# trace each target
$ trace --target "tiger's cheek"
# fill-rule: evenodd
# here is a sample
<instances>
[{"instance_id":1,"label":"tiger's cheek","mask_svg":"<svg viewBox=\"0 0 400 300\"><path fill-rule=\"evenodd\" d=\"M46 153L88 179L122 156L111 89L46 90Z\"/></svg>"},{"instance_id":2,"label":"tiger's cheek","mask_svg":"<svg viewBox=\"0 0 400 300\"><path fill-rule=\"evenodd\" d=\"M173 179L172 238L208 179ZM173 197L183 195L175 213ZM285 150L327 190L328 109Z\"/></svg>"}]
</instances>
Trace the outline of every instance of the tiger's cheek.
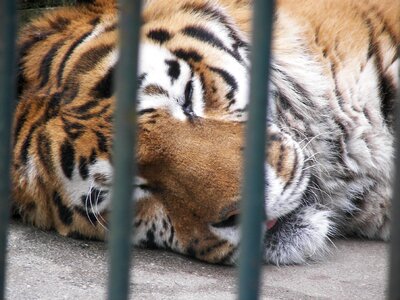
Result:
<instances>
[{"instance_id":1,"label":"tiger's cheek","mask_svg":"<svg viewBox=\"0 0 400 300\"><path fill-rule=\"evenodd\" d=\"M284 184L290 184L290 182L293 178L298 167L298 155L296 150L292 141L288 141L283 138L280 138L275 140L270 141L267 151L267 160L269 167L273 169L276 177Z\"/></svg>"},{"instance_id":2,"label":"tiger's cheek","mask_svg":"<svg viewBox=\"0 0 400 300\"><path fill-rule=\"evenodd\" d=\"M266 177L266 197L265 202L268 218L271 219L281 217L297 208L301 203L301 196L308 183L308 174L304 165L304 156L300 147L296 142L284 134L280 133L270 134L269 139L269 146L267 149L267 162L265 167Z\"/></svg>"}]
</instances>

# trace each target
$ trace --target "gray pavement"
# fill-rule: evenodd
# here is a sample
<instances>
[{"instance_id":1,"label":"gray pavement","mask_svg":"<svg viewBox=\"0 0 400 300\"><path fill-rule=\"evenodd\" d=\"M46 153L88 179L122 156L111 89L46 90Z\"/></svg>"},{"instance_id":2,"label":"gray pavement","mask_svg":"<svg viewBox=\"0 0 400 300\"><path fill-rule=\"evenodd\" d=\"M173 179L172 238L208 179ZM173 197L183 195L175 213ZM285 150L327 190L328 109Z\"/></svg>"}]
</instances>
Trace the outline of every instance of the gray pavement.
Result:
<instances>
[{"instance_id":1,"label":"gray pavement","mask_svg":"<svg viewBox=\"0 0 400 300\"><path fill-rule=\"evenodd\" d=\"M59 299L106 299L107 262L107 249L105 243L76 240L62 237L53 232L45 232L13 221L10 228L6 299L52 300ZM331 253L324 261L303 266L286 266L282 267L268 266L263 267L262 299L384 299L388 269L387 256L388 245L381 242L353 240L336 241ZM236 299L236 292L237 271L234 267L215 266L192 260L177 254L157 250L135 249L133 253L133 263L131 283L132 299Z\"/></svg>"}]
</instances>

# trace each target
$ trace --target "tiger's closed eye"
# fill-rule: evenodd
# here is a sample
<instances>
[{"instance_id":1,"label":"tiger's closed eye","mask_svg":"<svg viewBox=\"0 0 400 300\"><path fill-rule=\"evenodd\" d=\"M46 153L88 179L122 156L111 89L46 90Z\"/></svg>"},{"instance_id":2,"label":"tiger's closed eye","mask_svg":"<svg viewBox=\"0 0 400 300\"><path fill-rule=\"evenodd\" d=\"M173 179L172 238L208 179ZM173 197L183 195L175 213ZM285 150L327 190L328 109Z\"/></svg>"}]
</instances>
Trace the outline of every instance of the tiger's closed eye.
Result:
<instances>
[{"instance_id":1,"label":"tiger's closed eye","mask_svg":"<svg viewBox=\"0 0 400 300\"><path fill-rule=\"evenodd\" d=\"M239 214L233 214L231 215L225 219L219 222L215 223L212 224L213 227L220 228L224 228L236 226L239 224Z\"/></svg>"},{"instance_id":2,"label":"tiger's closed eye","mask_svg":"<svg viewBox=\"0 0 400 300\"><path fill-rule=\"evenodd\" d=\"M193 83L191 79L190 81L188 81L186 85L184 94L185 100L182 106L183 111L186 116L191 120L195 117L195 115L193 111L192 101L193 91Z\"/></svg>"}]
</instances>

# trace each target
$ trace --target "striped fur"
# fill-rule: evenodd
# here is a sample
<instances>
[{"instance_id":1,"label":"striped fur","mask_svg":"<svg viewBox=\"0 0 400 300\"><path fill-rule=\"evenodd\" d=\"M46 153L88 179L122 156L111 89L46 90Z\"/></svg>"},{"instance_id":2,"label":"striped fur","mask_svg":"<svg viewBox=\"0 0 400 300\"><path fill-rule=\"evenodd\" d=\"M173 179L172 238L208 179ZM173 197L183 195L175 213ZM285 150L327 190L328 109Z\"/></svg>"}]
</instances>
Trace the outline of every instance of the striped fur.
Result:
<instances>
[{"instance_id":1,"label":"striped fur","mask_svg":"<svg viewBox=\"0 0 400 300\"><path fill-rule=\"evenodd\" d=\"M362 6L355 0L308 0L304 1L280 0L277 5L271 73L269 113L267 123L269 139L268 158L265 163L266 177L266 208L269 220L263 225L266 262L278 264L301 263L327 252L330 238L337 235L352 234L370 238L389 239L392 161L393 151L393 114L400 46L399 5L391 0L367 0ZM139 246L165 248L213 263L235 264L238 256L239 232L237 225L242 168L243 132L247 115L251 6L248 0L231 1L185 0L176 1L148 0L144 5L138 76L139 87L138 106L138 175L131 184L136 205L132 243ZM113 115L115 103L113 76L119 56L118 41L117 8L113 1L97 0L84 5L52 11L35 20L21 30L19 41L18 105L14 120L14 152L12 169L14 212L27 222L44 229L54 228L64 236L107 239L113 169L112 156Z\"/></svg>"}]
</instances>

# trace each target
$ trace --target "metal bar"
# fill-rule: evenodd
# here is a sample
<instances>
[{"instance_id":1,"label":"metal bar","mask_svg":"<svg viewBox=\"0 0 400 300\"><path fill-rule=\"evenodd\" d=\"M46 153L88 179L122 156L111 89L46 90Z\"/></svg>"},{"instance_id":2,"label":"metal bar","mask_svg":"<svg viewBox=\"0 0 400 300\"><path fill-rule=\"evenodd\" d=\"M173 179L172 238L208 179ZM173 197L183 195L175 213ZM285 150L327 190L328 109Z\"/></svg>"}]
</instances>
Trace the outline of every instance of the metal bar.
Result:
<instances>
[{"instance_id":1,"label":"metal bar","mask_svg":"<svg viewBox=\"0 0 400 300\"><path fill-rule=\"evenodd\" d=\"M116 76L117 101L115 121L114 163L114 185L112 199L110 245L110 264L108 298L113 300L128 299L129 287L129 275L131 244L131 231L133 215L132 187L133 177L135 172L134 157L135 150L136 118L137 70L138 42L139 38L141 0L120 0L119 4L120 18L120 33L119 37L120 53Z\"/></svg>"},{"instance_id":2,"label":"metal bar","mask_svg":"<svg viewBox=\"0 0 400 300\"><path fill-rule=\"evenodd\" d=\"M16 18L16 9L14 0L0 0L0 172L1 176L0 185L0 299L4 299L5 289L6 254L7 242L7 232L10 210L10 165L11 155L10 134L11 128L12 112L15 94L15 70L14 66L15 58Z\"/></svg>"},{"instance_id":3,"label":"metal bar","mask_svg":"<svg viewBox=\"0 0 400 300\"><path fill-rule=\"evenodd\" d=\"M400 100L400 87L399 85L397 92L397 96L396 127L396 132L397 136L396 145L396 162L394 182L393 190L392 205L392 212L391 237L390 262L389 295L388 299L392 300L396 300L400 299L400 229L400 157L400 106L399 108ZM400 84L400 67L399 65L398 75Z\"/></svg>"},{"instance_id":4,"label":"metal bar","mask_svg":"<svg viewBox=\"0 0 400 300\"><path fill-rule=\"evenodd\" d=\"M253 32L251 57L249 118L246 130L246 141L243 194L241 228L241 239L239 268L239 299L258 299L262 257L261 238L262 223L265 218L264 200L265 196L265 146L267 141L266 134L266 114L268 99L269 65L271 46L274 0L255 0L253 6Z\"/></svg>"}]
</instances>

